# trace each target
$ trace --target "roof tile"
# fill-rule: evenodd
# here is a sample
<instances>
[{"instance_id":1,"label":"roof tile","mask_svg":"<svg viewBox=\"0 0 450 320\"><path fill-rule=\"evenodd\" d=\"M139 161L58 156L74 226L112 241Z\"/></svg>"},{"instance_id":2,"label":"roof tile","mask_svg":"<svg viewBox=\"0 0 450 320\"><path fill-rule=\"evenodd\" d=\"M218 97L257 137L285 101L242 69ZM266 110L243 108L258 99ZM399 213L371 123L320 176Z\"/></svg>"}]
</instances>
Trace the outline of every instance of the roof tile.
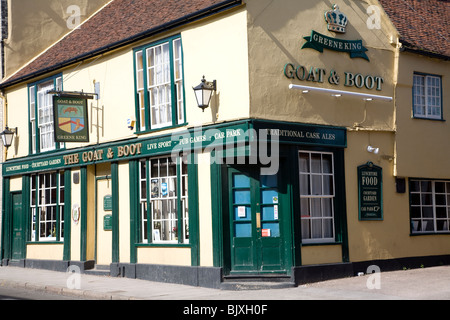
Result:
<instances>
[{"instance_id":1,"label":"roof tile","mask_svg":"<svg viewBox=\"0 0 450 320\"><path fill-rule=\"evenodd\" d=\"M240 1L221 0L114 0L78 28L66 35L63 39L56 43L40 56L24 67L11 77L5 80L2 86L6 86L26 77L61 67L78 58L84 58L95 52L137 36L141 34L158 28L215 6Z\"/></svg>"},{"instance_id":2,"label":"roof tile","mask_svg":"<svg viewBox=\"0 0 450 320\"><path fill-rule=\"evenodd\" d=\"M450 0L379 0L388 15L399 32L401 37L401 41L405 47L415 50L418 50L445 56L450 58Z\"/></svg>"}]
</instances>

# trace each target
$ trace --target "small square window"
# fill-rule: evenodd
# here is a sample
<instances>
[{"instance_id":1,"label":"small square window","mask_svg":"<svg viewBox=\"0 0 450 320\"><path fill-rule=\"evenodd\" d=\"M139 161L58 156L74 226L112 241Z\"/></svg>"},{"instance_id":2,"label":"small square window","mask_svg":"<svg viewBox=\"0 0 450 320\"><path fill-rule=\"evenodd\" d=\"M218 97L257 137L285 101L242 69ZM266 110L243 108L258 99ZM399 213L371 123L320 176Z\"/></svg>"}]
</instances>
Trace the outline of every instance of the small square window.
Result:
<instances>
[{"instance_id":1,"label":"small square window","mask_svg":"<svg viewBox=\"0 0 450 320\"><path fill-rule=\"evenodd\" d=\"M443 119L442 112L442 90L441 77L439 76L432 75L414 74L413 79L413 114L414 118L434 119L441 120Z\"/></svg>"}]
</instances>

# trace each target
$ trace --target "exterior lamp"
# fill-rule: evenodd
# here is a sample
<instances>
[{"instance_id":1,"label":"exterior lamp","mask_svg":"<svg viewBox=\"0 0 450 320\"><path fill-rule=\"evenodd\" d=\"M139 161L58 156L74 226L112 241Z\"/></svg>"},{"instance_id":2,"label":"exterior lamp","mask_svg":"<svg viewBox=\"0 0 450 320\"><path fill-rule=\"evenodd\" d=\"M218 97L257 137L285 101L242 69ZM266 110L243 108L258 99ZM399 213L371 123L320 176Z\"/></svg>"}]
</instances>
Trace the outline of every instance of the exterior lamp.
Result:
<instances>
[{"instance_id":1,"label":"exterior lamp","mask_svg":"<svg viewBox=\"0 0 450 320\"><path fill-rule=\"evenodd\" d=\"M4 131L0 133L2 139L3 145L7 148L11 146L14 134L16 134L17 136L18 128L16 127L11 130L6 126Z\"/></svg>"},{"instance_id":2,"label":"exterior lamp","mask_svg":"<svg viewBox=\"0 0 450 320\"><path fill-rule=\"evenodd\" d=\"M367 148L367 151L370 153L378 154L379 153L379 149L378 147L374 147L369 145Z\"/></svg>"},{"instance_id":3,"label":"exterior lamp","mask_svg":"<svg viewBox=\"0 0 450 320\"><path fill-rule=\"evenodd\" d=\"M198 86L194 87L193 89L196 96L198 107L202 109L204 113L204 109L208 107L214 90L215 93L216 89L216 80L215 80L211 82L206 81L204 75L203 78Z\"/></svg>"},{"instance_id":4,"label":"exterior lamp","mask_svg":"<svg viewBox=\"0 0 450 320\"><path fill-rule=\"evenodd\" d=\"M372 101L374 100L390 102L394 99L389 96L383 96L363 93L332 89L313 87L300 85L290 84L288 89L293 89L302 90L303 93L314 92L329 94L334 97L349 96L363 99L365 101Z\"/></svg>"}]
</instances>

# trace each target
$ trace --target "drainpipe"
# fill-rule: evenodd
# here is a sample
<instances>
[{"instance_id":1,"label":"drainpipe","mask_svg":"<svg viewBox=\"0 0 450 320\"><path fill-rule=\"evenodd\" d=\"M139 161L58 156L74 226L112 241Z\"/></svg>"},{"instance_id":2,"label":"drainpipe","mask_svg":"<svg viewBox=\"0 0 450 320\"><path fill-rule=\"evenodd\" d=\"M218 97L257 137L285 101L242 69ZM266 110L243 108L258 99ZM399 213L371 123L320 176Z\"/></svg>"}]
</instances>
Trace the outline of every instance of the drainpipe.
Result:
<instances>
[{"instance_id":1,"label":"drainpipe","mask_svg":"<svg viewBox=\"0 0 450 320\"><path fill-rule=\"evenodd\" d=\"M4 128L4 125L5 119L7 123L7 99L5 95L4 97L4 92L2 91L0 91L0 99L2 100L3 110L3 115L1 123L1 128ZM7 158L7 148L4 147L3 150L3 155L2 162L5 162Z\"/></svg>"},{"instance_id":2,"label":"drainpipe","mask_svg":"<svg viewBox=\"0 0 450 320\"><path fill-rule=\"evenodd\" d=\"M394 101L394 107L393 122L395 134L394 135L394 144L393 165L393 176L397 178L397 121L398 105L397 96L399 76L399 67L400 53L402 49L402 45L397 34L394 39L395 41L391 44L395 45L394 64L394 91L393 95Z\"/></svg>"}]
</instances>

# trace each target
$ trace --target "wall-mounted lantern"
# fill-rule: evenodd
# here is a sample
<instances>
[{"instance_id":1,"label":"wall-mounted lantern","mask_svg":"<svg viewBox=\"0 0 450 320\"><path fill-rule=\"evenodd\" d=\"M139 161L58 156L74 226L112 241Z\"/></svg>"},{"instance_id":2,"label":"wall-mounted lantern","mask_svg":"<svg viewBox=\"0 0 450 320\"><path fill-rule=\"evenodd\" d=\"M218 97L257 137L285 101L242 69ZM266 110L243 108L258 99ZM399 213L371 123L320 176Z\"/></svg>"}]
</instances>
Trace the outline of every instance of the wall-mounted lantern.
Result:
<instances>
[{"instance_id":1,"label":"wall-mounted lantern","mask_svg":"<svg viewBox=\"0 0 450 320\"><path fill-rule=\"evenodd\" d=\"M216 80L215 80L211 82L206 81L204 75L201 83L197 86L193 88L197 101L198 107L202 109L204 113L204 109L208 107L214 90L215 93L217 87L216 86Z\"/></svg>"},{"instance_id":2,"label":"wall-mounted lantern","mask_svg":"<svg viewBox=\"0 0 450 320\"><path fill-rule=\"evenodd\" d=\"M18 132L18 127L10 129L6 126L4 131L0 133L2 139L3 145L7 148L9 148L11 146L14 135L15 133L17 136Z\"/></svg>"},{"instance_id":3,"label":"wall-mounted lantern","mask_svg":"<svg viewBox=\"0 0 450 320\"><path fill-rule=\"evenodd\" d=\"M379 149L378 147L374 147L370 145L368 146L367 147L367 151L370 153L378 154L379 153Z\"/></svg>"}]
</instances>

